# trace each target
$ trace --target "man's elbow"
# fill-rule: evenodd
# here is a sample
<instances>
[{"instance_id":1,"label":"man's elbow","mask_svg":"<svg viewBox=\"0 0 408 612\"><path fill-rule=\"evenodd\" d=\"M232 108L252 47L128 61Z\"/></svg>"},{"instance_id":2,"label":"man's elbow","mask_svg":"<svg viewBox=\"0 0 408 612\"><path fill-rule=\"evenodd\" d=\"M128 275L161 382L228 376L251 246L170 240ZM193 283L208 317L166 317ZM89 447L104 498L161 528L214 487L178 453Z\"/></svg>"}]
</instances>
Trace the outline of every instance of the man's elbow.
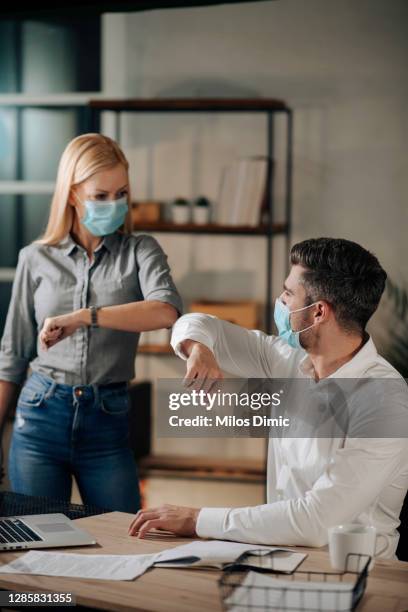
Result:
<instances>
[{"instance_id":1,"label":"man's elbow","mask_svg":"<svg viewBox=\"0 0 408 612\"><path fill-rule=\"evenodd\" d=\"M263 542L266 544L285 544L291 546L302 546L314 548L319 548L328 544L328 534L323 527L319 532L312 529L302 529L302 531L297 531L297 533L287 534L284 538L280 533L278 541L274 535L268 538L268 542Z\"/></svg>"},{"instance_id":2,"label":"man's elbow","mask_svg":"<svg viewBox=\"0 0 408 612\"><path fill-rule=\"evenodd\" d=\"M309 535L305 535L305 543L302 545L315 548L319 548L327 545L328 541L328 535L323 528L322 532L317 532L313 534Z\"/></svg>"},{"instance_id":3,"label":"man's elbow","mask_svg":"<svg viewBox=\"0 0 408 612\"><path fill-rule=\"evenodd\" d=\"M327 545L328 541L328 528L332 522L328 515L326 509L325 511L317 504L311 495L307 495L306 498L300 498L289 502L288 515L288 519L296 536L296 540L295 545L305 546L317 548Z\"/></svg>"}]
</instances>

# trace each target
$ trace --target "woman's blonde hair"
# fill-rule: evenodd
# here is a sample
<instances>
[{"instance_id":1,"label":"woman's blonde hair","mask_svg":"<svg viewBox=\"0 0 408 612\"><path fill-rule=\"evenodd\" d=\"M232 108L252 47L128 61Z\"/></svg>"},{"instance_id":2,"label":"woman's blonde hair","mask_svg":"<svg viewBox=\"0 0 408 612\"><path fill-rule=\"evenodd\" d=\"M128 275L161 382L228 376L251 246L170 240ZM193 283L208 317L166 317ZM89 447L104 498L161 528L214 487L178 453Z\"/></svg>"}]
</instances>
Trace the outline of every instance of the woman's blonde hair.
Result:
<instances>
[{"instance_id":1,"label":"woman's blonde hair","mask_svg":"<svg viewBox=\"0 0 408 612\"><path fill-rule=\"evenodd\" d=\"M68 203L72 188L86 180L96 173L104 169L110 168L118 164L122 164L128 173L129 165L123 152L117 143L107 136L96 133L81 134L69 142L61 157L58 170L55 189L51 204L49 218L45 232L36 242L49 245L55 245L69 233L72 227L75 213L75 208ZM132 232L130 213L128 211L122 230L125 234Z\"/></svg>"}]
</instances>

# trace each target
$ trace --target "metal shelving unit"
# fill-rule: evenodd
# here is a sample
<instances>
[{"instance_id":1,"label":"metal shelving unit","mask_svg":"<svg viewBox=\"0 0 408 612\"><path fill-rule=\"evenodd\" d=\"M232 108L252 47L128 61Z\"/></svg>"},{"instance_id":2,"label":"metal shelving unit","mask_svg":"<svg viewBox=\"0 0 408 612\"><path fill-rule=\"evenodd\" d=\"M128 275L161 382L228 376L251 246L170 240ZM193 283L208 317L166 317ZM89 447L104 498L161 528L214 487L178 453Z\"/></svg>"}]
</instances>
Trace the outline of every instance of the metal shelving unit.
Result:
<instances>
[{"instance_id":1,"label":"metal shelving unit","mask_svg":"<svg viewBox=\"0 0 408 612\"><path fill-rule=\"evenodd\" d=\"M89 123L89 111L88 102L91 95L94 99L97 92L89 92L88 94L80 93L74 93L34 96L23 94L6 94L0 95L0 109L9 109L14 111L16 118L16 157L15 180L0 181L0 195L12 195L16 198L15 207L15 222L16 230L15 241L17 253L24 245L22 232L23 222L23 199L25 195L34 195L39 194L51 196L54 190L54 181L42 181L24 180L22 159L23 155L22 135L23 127L22 117L24 111L30 109L53 110L72 110L76 112L76 134L86 133Z\"/></svg>"},{"instance_id":2,"label":"metal shelving unit","mask_svg":"<svg viewBox=\"0 0 408 612\"><path fill-rule=\"evenodd\" d=\"M170 232L215 235L264 237L267 242L266 269L265 322L265 332L272 333L272 256L273 240L276 235L286 236L286 246L289 251L291 227L293 140L293 112L285 102L275 99L202 98L166 99L90 99L90 130L100 131L100 114L104 111L111 111L115 113L115 138L119 141L120 114L124 112L129 113L240 113L247 112L267 115L267 155L270 160L274 160L275 134L274 118L277 114L284 115L286 119L285 191L285 218L283 223L274 223L274 179L273 164L270 165L267 182L267 207L268 225L254 227L220 226L213 224L205 226L195 226L189 223L183 226L166 223L143 225L138 226L138 231Z\"/></svg>"}]
</instances>

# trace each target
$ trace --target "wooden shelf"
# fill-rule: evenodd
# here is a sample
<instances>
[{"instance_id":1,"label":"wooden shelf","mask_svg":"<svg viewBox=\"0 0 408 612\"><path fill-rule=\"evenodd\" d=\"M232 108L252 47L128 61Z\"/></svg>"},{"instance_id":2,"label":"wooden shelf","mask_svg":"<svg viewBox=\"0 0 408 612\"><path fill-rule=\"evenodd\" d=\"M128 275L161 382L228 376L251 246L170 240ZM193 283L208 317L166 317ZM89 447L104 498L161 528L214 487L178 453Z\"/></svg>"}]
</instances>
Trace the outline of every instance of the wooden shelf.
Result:
<instances>
[{"instance_id":1,"label":"wooden shelf","mask_svg":"<svg viewBox=\"0 0 408 612\"><path fill-rule=\"evenodd\" d=\"M265 466L263 460L247 459L233 459L211 458L191 456L157 455L152 455L141 459L139 466L140 473L142 477L170 477L188 479L192 478L196 479L217 480L221 480L258 483L264 484L265 480Z\"/></svg>"},{"instance_id":2,"label":"wooden shelf","mask_svg":"<svg viewBox=\"0 0 408 612\"><path fill-rule=\"evenodd\" d=\"M55 183L50 181L31 181L18 180L14 181L0 181L0 194L15 195L13 194L21 195L28 194L26 195L37 194L52 194L55 189Z\"/></svg>"},{"instance_id":3,"label":"wooden shelf","mask_svg":"<svg viewBox=\"0 0 408 612\"><path fill-rule=\"evenodd\" d=\"M154 354L161 355L174 355L174 351L170 345L162 345L147 344L138 346L138 353L145 354L156 355Z\"/></svg>"},{"instance_id":4,"label":"wooden shelf","mask_svg":"<svg viewBox=\"0 0 408 612\"><path fill-rule=\"evenodd\" d=\"M13 282L15 275L15 268L1 267L0 268L0 282Z\"/></svg>"},{"instance_id":5,"label":"wooden shelf","mask_svg":"<svg viewBox=\"0 0 408 612\"><path fill-rule=\"evenodd\" d=\"M91 108L103 110L122 111L155 112L164 111L187 112L289 112L289 108L284 101L275 99L263 98L157 98L150 99L146 98L130 98L128 99L92 99L88 102Z\"/></svg>"},{"instance_id":6,"label":"wooden shelf","mask_svg":"<svg viewBox=\"0 0 408 612\"><path fill-rule=\"evenodd\" d=\"M265 293L265 326L270 334L272 327L272 264L275 260L272 256L272 243L275 236L285 236L287 249L290 245L293 150L293 111L282 99L255 97L220 97L199 97L179 98L175 97L139 98L104 98L95 95L88 103L90 131L95 132L99 131L102 111L111 111L115 113L115 138L120 140L120 115L122 111L131 112L135 115L142 113L204 113L211 112L230 113L260 113L265 117L266 155L268 159L281 158L284 169L284 192L281 199L285 204L285 216L283 222L273 223L272 195L274 191L274 172L267 172L265 212L269 212L271 221L264 222L266 216L259 216L263 223L258 227L211 224L201 225L189 223L180 225L163 221L155 223L137 222L133 228L135 234L143 232L194 235L203 235L265 237L267 244L265 255L266 264ZM276 114L284 115L285 135L283 139L278 138L285 154L277 155L275 149L275 132L274 127Z\"/></svg>"},{"instance_id":7,"label":"wooden shelf","mask_svg":"<svg viewBox=\"0 0 408 612\"><path fill-rule=\"evenodd\" d=\"M21 93L0 94L0 106L39 107L44 107L48 108L55 107L65 107L84 106L89 104L90 100L96 101L100 96L99 92L67 92L63 93L48 93L44 95L40 95Z\"/></svg>"},{"instance_id":8,"label":"wooden shelf","mask_svg":"<svg viewBox=\"0 0 408 612\"><path fill-rule=\"evenodd\" d=\"M185 233L223 235L256 235L265 236L271 234L284 234L288 226L284 223L274 223L271 228L265 225L253 227L254 226L235 226L212 224L199 225L191 223L187 224L176 224L169 222L159 222L157 223L141 223L134 226L133 231L136 232L146 231L162 233Z\"/></svg>"}]
</instances>

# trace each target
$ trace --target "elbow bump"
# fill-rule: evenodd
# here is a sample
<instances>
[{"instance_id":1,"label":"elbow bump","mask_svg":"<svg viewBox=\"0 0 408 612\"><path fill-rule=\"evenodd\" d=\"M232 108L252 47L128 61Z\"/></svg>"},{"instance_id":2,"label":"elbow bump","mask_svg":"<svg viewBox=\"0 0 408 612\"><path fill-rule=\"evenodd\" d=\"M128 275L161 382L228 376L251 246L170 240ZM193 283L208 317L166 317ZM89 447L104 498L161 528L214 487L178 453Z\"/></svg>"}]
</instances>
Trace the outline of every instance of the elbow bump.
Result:
<instances>
[{"instance_id":1,"label":"elbow bump","mask_svg":"<svg viewBox=\"0 0 408 612\"><path fill-rule=\"evenodd\" d=\"M166 325L168 328L173 326L174 324L177 320L179 316L177 309L173 306L169 304L164 304L165 319Z\"/></svg>"}]
</instances>

